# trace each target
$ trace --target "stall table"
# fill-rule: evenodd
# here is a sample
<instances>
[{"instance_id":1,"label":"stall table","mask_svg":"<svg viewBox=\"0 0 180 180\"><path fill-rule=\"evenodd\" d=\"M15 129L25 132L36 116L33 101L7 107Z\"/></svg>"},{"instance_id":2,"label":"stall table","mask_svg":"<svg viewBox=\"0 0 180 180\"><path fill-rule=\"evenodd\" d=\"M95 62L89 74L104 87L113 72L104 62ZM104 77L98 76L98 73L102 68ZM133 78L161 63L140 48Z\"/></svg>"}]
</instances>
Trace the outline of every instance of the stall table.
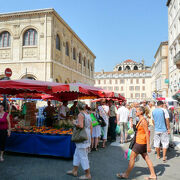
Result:
<instances>
[{"instance_id":1,"label":"stall table","mask_svg":"<svg viewBox=\"0 0 180 180\"><path fill-rule=\"evenodd\" d=\"M6 150L7 151L15 152L32 154L45 155L57 156L67 158L72 158L75 150L75 145L72 141L71 143L71 136L69 135L47 135L43 134L27 133L12 132L11 136L7 139Z\"/></svg>"}]
</instances>

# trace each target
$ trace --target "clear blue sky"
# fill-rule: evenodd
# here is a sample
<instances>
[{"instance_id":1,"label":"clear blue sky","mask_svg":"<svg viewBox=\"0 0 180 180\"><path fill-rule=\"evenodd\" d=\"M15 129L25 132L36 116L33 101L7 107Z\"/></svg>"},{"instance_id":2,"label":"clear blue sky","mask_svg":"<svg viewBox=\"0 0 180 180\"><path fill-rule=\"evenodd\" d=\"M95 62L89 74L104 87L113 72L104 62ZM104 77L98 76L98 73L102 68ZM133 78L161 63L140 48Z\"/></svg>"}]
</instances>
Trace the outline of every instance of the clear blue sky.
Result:
<instances>
[{"instance_id":1,"label":"clear blue sky","mask_svg":"<svg viewBox=\"0 0 180 180\"><path fill-rule=\"evenodd\" d=\"M167 0L28 0L0 0L0 13L15 11L35 9L46 8L54 8L92 51L96 56L95 70L100 72L103 68L106 71L111 71L115 65L127 59L132 59L138 62L144 58L146 65L152 65L155 53L161 41L166 41L168 38L168 20L166 4Z\"/></svg>"}]
</instances>

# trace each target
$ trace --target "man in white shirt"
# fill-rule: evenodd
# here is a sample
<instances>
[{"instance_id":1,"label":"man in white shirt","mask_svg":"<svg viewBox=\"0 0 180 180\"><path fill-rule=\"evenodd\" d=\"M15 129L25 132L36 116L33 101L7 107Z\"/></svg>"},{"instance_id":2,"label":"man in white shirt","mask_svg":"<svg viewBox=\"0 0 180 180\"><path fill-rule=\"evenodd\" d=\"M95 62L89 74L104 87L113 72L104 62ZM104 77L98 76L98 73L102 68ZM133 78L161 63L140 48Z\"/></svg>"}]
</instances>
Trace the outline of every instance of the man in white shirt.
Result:
<instances>
[{"instance_id":1,"label":"man in white shirt","mask_svg":"<svg viewBox=\"0 0 180 180\"><path fill-rule=\"evenodd\" d=\"M118 109L117 114L117 123L120 127L121 133L121 142L123 145L124 141L126 144L127 140L128 124L129 114L129 110L124 106L127 105L123 102L121 107Z\"/></svg>"},{"instance_id":2,"label":"man in white shirt","mask_svg":"<svg viewBox=\"0 0 180 180\"><path fill-rule=\"evenodd\" d=\"M68 111L69 113L69 108L67 107L68 103L67 101L64 101L62 106L60 108L58 114L58 120L65 120L67 116Z\"/></svg>"}]
</instances>

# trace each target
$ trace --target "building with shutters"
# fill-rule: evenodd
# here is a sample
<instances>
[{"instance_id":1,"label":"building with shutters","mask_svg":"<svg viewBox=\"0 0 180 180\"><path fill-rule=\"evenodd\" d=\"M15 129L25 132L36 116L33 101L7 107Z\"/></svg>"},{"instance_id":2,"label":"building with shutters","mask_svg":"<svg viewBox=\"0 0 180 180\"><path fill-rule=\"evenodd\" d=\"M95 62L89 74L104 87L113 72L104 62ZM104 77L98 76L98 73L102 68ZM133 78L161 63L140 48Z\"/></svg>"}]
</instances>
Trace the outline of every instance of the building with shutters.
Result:
<instances>
[{"instance_id":1,"label":"building with shutters","mask_svg":"<svg viewBox=\"0 0 180 180\"><path fill-rule=\"evenodd\" d=\"M154 55L155 60L152 66L152 92L156 93L157 97L168 97L169 80L168 69L168 43L167 41L165 42L161 42L159 46L157 51L156 52L155 57Z\"/></svg>"},{"instance_id":2,"label":"building with shutters","mask_svg":"<svg viewBox=\"0 0 180 180\"><path fill-rule=\"evenodd\" d=\"M119 64L115 66L113 71L111 72L103 72L105 71L95 73L95 86L103 88L103 89L113 91L119 93L126 98L128 102L139 102L145 100L151 100L152 96L151 91L151 67L145 66L144 61L143 59L141 63L136 62L132 60L128 59Z\"/></svg>"},{"instance_id":3,"label":"building with shutters","mask_svg":"<svg viewBox=\"0 0 180 180\"><path fill-rule=\"evenodd\" d=\"M180 1L178 0L169 0L167 1L168 13L168 52L169 70L169 90L168 94L170 98L171 97L180 89Z\"/></svg>"}]
</instances>

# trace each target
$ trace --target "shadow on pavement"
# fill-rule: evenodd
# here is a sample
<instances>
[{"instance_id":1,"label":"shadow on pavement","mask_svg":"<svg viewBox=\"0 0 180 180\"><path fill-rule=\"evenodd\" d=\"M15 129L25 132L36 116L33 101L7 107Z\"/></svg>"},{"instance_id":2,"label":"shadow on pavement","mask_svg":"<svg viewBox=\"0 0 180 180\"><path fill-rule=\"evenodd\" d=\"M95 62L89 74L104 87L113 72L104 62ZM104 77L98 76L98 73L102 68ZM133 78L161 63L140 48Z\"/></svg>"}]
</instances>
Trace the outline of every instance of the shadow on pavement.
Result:
<instances>
[{"instance_id":1,"label":"shadow on pavement","mask_svg":"<svg viewBox=\"0 0 180 180\"><path fill-rule=\"evenodd\" d=\"M179 157L180 156L180 152L178 150L171 148L172 149L168 150L167 155L167 160L168 160Z\"/></svg>"},{"instance_id":2,"label":"shadow on pavement","mask_svg":"<svg viewBox=\"0 0 180 180\"><path fill-rule=\"evenodd\" d=\"M137 177L147 175L148 177L150 173L148 167L136 167L138 166L134 167L132 172L130 176L132 179L137 178ZM164 173L167 167L170 167L170 165L166 164L159 164L154 167L155 169L155 170L157 177L160 176L162 176Z\"/></svg>"}]
</instances>

